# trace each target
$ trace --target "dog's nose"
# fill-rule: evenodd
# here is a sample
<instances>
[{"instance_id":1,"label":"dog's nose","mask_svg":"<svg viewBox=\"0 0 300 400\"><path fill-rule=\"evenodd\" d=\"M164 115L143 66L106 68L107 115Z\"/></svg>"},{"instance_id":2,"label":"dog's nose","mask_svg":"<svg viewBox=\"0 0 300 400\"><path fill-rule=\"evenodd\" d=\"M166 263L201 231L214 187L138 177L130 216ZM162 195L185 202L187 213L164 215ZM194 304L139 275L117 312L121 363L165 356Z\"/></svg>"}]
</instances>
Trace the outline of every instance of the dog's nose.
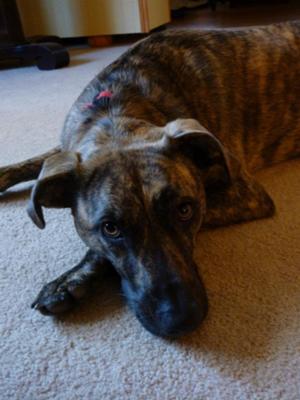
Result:
<instances>
[{"instance_id":1,"label":"dog's nose","mask_svg":"<svg viewBox=\"0 0 300 400\"><path fill-rule=\"evenodd\" d=\"M163 300L156 311L156 317L154 323L154 328L160 336L175 337L188 333L196 329L205 317L207 312L207 303L200 305L191 300L184 302L181 301L180 307L169 300Z\"/></svg>"},{"instance_id":2,"label":"dog's nose","mask_svg":"<svg viewBox=\"0 0 300 400\"><path fill-rule=\"evenodd\" d=\"M151 325L150 330L157 335L167 337L176 337L192 331L197 328L206 316L208 305L205 291L197 290L197 295L195 298L184 284L174 280L166 285L157 285L151 294L152 301L147 302L148 307L152 308L152 316L150 324Z\"/></svg>"}]
</instances>

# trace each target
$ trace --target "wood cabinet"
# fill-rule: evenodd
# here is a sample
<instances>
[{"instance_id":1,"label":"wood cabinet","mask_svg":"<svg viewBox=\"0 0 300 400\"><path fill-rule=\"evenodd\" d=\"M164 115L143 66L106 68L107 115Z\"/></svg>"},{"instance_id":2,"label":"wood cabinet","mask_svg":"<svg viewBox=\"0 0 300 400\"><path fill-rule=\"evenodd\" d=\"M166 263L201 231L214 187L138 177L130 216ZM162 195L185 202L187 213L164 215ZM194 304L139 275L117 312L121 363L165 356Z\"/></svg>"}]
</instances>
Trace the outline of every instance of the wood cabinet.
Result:
<instances>
[{"instance_id":1,"label":"wood cabinet","mask_svg":"<svg viewBox=\"0 0 300 400\"><path fill-rule=\"evenodd\" d=\"M56 35L65 38L72 37L105 35L138 33L147 32L170 21L170 0L18 0L17 2L23 26L23 29L26 36L40 35Z\"/></svg>"}]
</instances>

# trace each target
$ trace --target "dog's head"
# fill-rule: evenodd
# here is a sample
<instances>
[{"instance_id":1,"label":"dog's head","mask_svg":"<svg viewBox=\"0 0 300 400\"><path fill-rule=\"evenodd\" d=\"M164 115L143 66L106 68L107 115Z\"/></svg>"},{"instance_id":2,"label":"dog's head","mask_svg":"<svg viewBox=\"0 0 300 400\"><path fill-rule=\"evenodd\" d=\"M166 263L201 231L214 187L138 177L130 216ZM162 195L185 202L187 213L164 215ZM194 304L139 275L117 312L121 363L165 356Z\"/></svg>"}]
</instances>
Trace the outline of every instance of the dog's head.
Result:
<instances>
[{"instance_id":1,"label":"dog's head","mask_svg":"<svg viewBox=\"0 0 300 400\"><path fill-rule=\"evenodd\" d=\"M157 127L141 122L133 124L127 120L102 124L99 128L109 131L106 139L91 155L87 149L92 147L84 143L80 153L63 152L46 160L40 175L32 192L29 213L34 222L41 228L45 225L41 207L71 207L78 233L88 247L98 252L112 264L121 277L123 290L129 304L142 324L150 331L160 336L175 336L194 329L204 318L207 312L207 300L205 290L193 259L195 240L206 212L205 187L215 181L224 186L232 179L230 167L226 152L219 141L194 119L172 121L164 127Z\"/></svg>"}]
</instances>

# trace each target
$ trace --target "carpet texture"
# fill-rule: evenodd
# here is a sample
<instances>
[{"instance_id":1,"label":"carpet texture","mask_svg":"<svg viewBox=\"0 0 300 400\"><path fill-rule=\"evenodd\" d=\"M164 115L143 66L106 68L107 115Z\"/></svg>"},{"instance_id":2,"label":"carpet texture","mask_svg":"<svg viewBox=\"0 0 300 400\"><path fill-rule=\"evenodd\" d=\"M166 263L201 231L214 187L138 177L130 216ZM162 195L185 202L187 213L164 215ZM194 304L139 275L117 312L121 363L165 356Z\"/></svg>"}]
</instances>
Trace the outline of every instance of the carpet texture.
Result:
<instances>
[{"instance_id":1,"label":"carpet texture","mask_svg":"<svg viewBox=\"0 0 300 400\"><path fill-rule=\"evenodd\" d=\"M207 232L199 235L196 257L208 292L210 307L209 316L199 330L179 340L168 341L153 336L145 330L125 306L117 283L112 280L95 285L93 292L76 310L60 319L44 317L29 308L31 303L42 286L76 264L86 249L76 235L69 211L46 210L47 228L43 231L38 230L27 217L25 210L30 184L19 185L0 197L0 388L0 399L36 400L87 399L91 400L122 399L172 400L265 399L300 400L300 392L300 161L292 161L261 172L258 177L275 200L278 212L274 218ZM43 72L33 67L2 70L0 76L0 111L1 115L0 144L0 161L2 165L36 155L57 145L59 135L66 113L77 96L94 75L126 49L126 45L102 49L72 52L71 67L55 71Z\"/></svg>"}]
</instances>

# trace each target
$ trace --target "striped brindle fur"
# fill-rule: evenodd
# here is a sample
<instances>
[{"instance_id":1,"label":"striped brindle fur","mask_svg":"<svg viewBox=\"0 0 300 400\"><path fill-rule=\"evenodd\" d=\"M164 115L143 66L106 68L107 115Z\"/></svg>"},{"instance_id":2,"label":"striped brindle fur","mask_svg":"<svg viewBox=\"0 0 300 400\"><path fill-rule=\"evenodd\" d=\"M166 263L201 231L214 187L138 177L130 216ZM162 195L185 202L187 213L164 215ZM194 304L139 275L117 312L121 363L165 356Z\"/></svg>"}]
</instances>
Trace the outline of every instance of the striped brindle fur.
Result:
<instances>
[{"instance_id":1,"label":"striped brindle fur","mask_svg":"<svg viewBox=\"0 0 300 400\"><path fill-rule=\"evenodd\" d=\"M154 34L136 44L99 74L86 88L72 107L64 125L60 147L47 154L22 163L0 169L0 189L4 190L19 182L36 178L28 208L29 215L39 228L45 227L42 207L71 207L77 232L90 249L78 265L42 289L32 306L46 314L54 314L68 310L86 293L90 282L105 270L113 266L120 276L125 297L138 318L149 331L160 336L175 336L193 330L204 318L207 312L207 297L193 257L196 236L201 227L217 227L272 216L274 212L274 202L252 175L257 169L300 156L300 113L297 100L300 94L300 23L293 22L256 28L210 31L166 31ZM107 101L92 101L101 92L113 94Z\"/></svg>"}]
</instances>

